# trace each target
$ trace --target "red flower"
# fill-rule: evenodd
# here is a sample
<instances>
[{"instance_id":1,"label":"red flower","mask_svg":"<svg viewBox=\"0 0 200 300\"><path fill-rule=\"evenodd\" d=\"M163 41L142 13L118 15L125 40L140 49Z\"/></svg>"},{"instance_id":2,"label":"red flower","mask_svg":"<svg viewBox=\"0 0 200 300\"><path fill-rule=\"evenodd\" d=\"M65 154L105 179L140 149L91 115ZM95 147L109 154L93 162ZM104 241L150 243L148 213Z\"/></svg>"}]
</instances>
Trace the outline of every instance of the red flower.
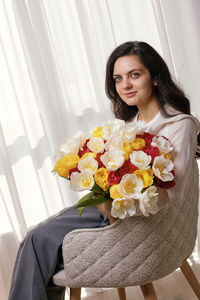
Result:
<instances>
[{"instance_id":1,"label":"red flower","mask_svg":"<svg viewBox=\"0 0 200 300\"><path fill-rule=\"evenodd\" d=\"M104 167L105 168L104 164L103 163L100 159L100 157L105 153L105 149L103 153L98 153L95 159L97 160L99 168Z\"/></svg>"},{"instance_id":2,"label":"red flower","mask_svg":"<svg viewBox=\"0 0 200 300\"><path fill-rule=\"evenodd\" d=\"M79 171L78 167L76 167L69 170L69 179L71 179L71 175L73 172L77 172L80 173L80 169Z\"/></svg>"},{"instance_id":3,"label":"red flower","mask_svg":"<svg viewBox=\"0 0 200 300\"><path fill-rule=\"evenodd\" d=\"M82 148L80 149L78 153L79 157L81 157L86 153L92 152L87 146L88 141L89 143L89 139L87 139L84 144Z\"/></svg>"},{"instance_id":4,"label":"red flower","mask_svg":"<svg viewBox=\"0 0 200 300\"><path fill-rule=\"evenodd\" d=\"M114 171L110 171L108 174L108 181L109 185L112 185L120 183L122 177L126 174L133 174L134 171L138 169L137 167L133 165L130 161L126 160L125 161L124 163L118 170Z\"/></svg>"},{"instance_id":5,"label":"red flower","mask_svg":"<svg viewBox=\"0 0 200 300\"><path fill-rule=\"evenodd\" d=\"M125 160L124 164L118 169L119 173L121 176L121 177L126 174L132 174L135 170L139 169L128 160Z\"/></svg>"},{"instance_id":6,"label":"red flower","mask_svg":"<svg viewBox=\"0 0 200 300\"><path fill-rule=\"evenodd\" d=\"M155 185L158 187L167 189L172 187L176 185L174 178L172 181L167 181L165 182L161 180L157 177L155 177ZM174 170L173 169L171 172L174 176L175 174Z\"/></svg>"},{"instance_id":7,"label":"red flower","mask_svg":"<svg viewBox=\"0 0 200 300\"><path fill-rule=\"evenodd\" d=\"M160 151L159 151L158 147L154 147L150 145L147 146L141 149L143 151L148 155L150 155L152 159L151 160L151 165L153 162L155 157L159 156Z\"/></svg>"},{"instance_id":8,"label":"red flower","mask_svg":"<svg viewBox=\"0 0 200 300\"><path fill-rule=\"evenodd\" d=\"M150 145L152 141L152 140L155 135L151 134L147 132L142 133L144 134L137 134L136 137L139 138L143 138L145 140L146 144L146 145Z\"/></svg>"},{"instance_id":9,"label":"red flower","mask_svg":"<svg viewBox=\"0 0 200 300\"><path fill-rule=\"evenodd\" d=\"M110 171L108 174L108 184L112 186L113 185L120 183L121 179L121 175L119 174L118 170L116 171Z\"/></svg>"}]
</instances>

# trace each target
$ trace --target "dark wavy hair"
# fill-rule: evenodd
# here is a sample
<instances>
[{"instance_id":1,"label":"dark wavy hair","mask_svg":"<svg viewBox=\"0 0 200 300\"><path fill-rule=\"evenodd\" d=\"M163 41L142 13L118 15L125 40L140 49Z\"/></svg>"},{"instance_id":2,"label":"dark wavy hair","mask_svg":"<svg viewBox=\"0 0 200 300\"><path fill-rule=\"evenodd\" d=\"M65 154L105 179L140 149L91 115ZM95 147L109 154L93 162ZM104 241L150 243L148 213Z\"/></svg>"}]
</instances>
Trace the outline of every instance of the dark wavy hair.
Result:
<instances>
[{"instance_id":1,"label":"dark wavy hair","mask_svg":"<svg viewBox=\"0 0 200 300\"><path fill-rule=\"evenodd\" d=\"M167 117L171 116L166 112L165 108L165 104L168 104L180 112L186 114L190 114L190 103L188 99L185 95L183 91L177 85L173 80L166 64L162 57L159 55L155 49L145 42L133 41L129 41L118 46L111 54L107 62L106 69L106 78L105 87L108 98L112 101L113 111L116 118L122 119L126 121L130 120L137 114L138 110L137 106L130 106L125 103L120 97L116 91L115 82L113 78L113 72L115 61L120 57L130 55L137 55L142 63L149 71L152 78L158 83L155 87L155 94L156 94L160 110L163 115Z\"/></svg>"}]
</instances>

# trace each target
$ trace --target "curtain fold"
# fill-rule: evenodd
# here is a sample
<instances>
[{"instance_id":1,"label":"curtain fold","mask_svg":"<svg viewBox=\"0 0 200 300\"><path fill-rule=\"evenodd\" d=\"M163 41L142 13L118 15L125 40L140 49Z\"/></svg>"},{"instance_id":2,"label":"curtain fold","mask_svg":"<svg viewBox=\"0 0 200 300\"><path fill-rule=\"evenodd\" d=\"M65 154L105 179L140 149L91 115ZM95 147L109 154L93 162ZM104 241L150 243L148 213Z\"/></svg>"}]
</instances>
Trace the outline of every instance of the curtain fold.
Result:
<instances>
[{"instance_id":1,"label":"curtain fold","mask_svg":"<svg viewBox=\"0 0 200 300\"><path fill-rule=\"evenodd\" d=\"M60 144L68 137L72 136L80 129L87 132L101 123L113 118L109 101L104 93L106 60L114 48L121 43L130 40L142 40L147 42L157 49L167 62L173 75L186 89L191 99L193 111L200 114L200 110L197 97L198 87L196 80L199 67L199 51L200 45L198 17L196 12L200 5L194 0L173 1L169 0L105 0L0 0L0 83L0 123L0 249L0 299L7 299L12 270L19 243L31 227L66 206L70 206L77 202L81 194L70 191L66 180L59 178L51 173ZM186 28L184 20L186 14L192 33L189 37L184 35ZM191 54L188 44L193 46L193 54Z\"/></svg>"}]
</instances>

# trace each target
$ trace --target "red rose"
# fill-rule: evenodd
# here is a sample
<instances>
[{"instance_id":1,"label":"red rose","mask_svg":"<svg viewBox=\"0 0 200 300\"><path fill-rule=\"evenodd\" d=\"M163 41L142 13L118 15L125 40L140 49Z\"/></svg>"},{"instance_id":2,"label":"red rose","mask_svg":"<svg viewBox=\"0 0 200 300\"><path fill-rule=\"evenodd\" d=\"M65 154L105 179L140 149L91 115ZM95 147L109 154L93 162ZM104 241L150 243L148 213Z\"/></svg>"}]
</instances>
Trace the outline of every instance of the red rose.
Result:
<instances>
[{"instance_id":1,"label":"red rose","mask_svg":"<svg viewBox=\"0 0 200 300\"><path fill-rule=\"evenodd\" d=\"M151 165L153 162L155 157L159 156L160 151L159 151L158 147L154 147L150 145L147 146L143 148L142 147L142 151L143 151L148 155L150 155L152 159L151 160Z\"/></svg>"},{"instance_id":2,"label":"red rose","mask_svg":"<svg viewBox=\"0 0 200 300\"><path fill-rule=\"evenodd\" d=\"M69 170L69 179L71 179L71 175L73 172L77 172L80 173L80 169L79 171L78 167L76 167Z\"/></svg>"},{"instance_id":3,"label":"red rose","mask_svg":"<svg viewBox=\"0 0 200 300\"><path fill-rule=\"evenodd\" d=\"M118 169L119 173L121 176L121 177L126 174L132 174L135 170L139 169L128 160L125 160L124 164Z\"/></svg>"},{"instance_id":4,"label":"red rose","mask_svg":"<svg viewBox=\"0 0 200 300\"><path fill-rule=\"evenodd\" d=\"M142 133L144 134L137 134L136 137L139 138L143 138L145 140L146 144L146 145L150 145L152 141L152 140L155 135L151 134L147 132Z\"/></svg>"},{"instance_id":5,"label":"red rose","mask_svg":"<svg viewBox=\"0 0 200 300\"><path fill-rule=\"evenodd\" d=\"M97 160L99 168L104 167L105 168L104 164L103 163L100 159L100 157L105 153L105 149L103 153L98 153L95 159Z\"/></svg>"},{"instance_id":6,"label":"red rose","mask_svg":"<svg viewBox=\"0 0 200 300\"><path fill-rule=\"evenodd\" d=\"M120 183L121 179L121 175L119 174L118 170L116 171L110 171L108 174L108 184L112 186L113 185Z\"/></svg>"},{"instance_id":7,"label":"red rose","mask_svg":"<svg viewBox=\"0 0 200 300\"><path fill-rule=\"evenodd\" d=\"M78 153L79 157L81 157L86 153L92 152L87 146L88 141L89 143L89 139L87 139L84 144L82 148L80 149Z\"/></svg>"},{"instance_id":8,"label":"red rose","mask_svg":"<svg viewBox=\"0 0 200 300\"><path fill-rule=\"evenodd\" d=\"M133 165L130 161L126 160L125 161L124 163L118 170L114 171L110 171L108 174L108 181L109 185L112 185L120 183L122 177L126 174L133 174L134 171L138 169L137 167Z\"/></svg>"},{"instance_id":9,"label":"red rose","mask_svg":"<svg viewBox=\"0 0 200 300\"><path fill-rule=\"evenodd\" d=\"M155 177L155 185L158 187L167 189L172 187L176 185L174 178L172 181L167 181L165 182L161 180L157 177ZM175 174L174 170L173 169L171 172L174 176Z\"/></svg>"}]
</instances>

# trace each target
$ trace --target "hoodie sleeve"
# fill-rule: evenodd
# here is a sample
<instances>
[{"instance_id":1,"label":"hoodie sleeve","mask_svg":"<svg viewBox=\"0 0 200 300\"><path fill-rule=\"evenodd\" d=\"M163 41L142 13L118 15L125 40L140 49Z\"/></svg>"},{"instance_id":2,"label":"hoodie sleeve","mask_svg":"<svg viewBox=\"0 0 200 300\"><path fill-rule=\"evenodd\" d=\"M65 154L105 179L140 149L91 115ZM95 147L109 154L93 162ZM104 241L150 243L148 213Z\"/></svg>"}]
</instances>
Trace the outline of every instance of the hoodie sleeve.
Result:
<instances>
[{"instance_id":1,"label":"hoodie sleeve","mask_svg":"<svg viewBox=\"0 0 200 300\"><path fill-rule=\"evenodd\" d=\"M197 166L195 159L195 155L197 147L197 134L198 132L197 123L191 118L186 117L176 122L170 123L166 125L166 136L170 141L174 149L172 153L172 158L174 163L175 179L176 184L174 187L167 189L159 189L159 201L158 203L160 208L165 207L172 205L176 201L182 199L186 190L188 186L192 184L195 173L193 168Z\"/></svg>"},{"instance_id":2,"label":"hoodie sleeve","mask_svg":"<svg viewBox=\"0 0 200 300\"><path fill-rule=\"evenodd\" d=\"M174 164L175 178L176 185L174 187L167 189L162 188L158 188L158 202L157 202L159 209L170 207L172 205L177 201L183 199L185 192L189 185L193 185L193 179L196 173L194 169L198 167L195 159L195 155L197 146L197 136L199 129L199 124L196 118L186 115L179 116L177 118L167 119L161 125L157 124L156 128L160 127L161 129L155 134L159 136L164 136L168 138L174 148L172 152L172 159ZM143 215L137 205L137 211L136 215L138 216Z\"/></svg>"}]
</instances>

